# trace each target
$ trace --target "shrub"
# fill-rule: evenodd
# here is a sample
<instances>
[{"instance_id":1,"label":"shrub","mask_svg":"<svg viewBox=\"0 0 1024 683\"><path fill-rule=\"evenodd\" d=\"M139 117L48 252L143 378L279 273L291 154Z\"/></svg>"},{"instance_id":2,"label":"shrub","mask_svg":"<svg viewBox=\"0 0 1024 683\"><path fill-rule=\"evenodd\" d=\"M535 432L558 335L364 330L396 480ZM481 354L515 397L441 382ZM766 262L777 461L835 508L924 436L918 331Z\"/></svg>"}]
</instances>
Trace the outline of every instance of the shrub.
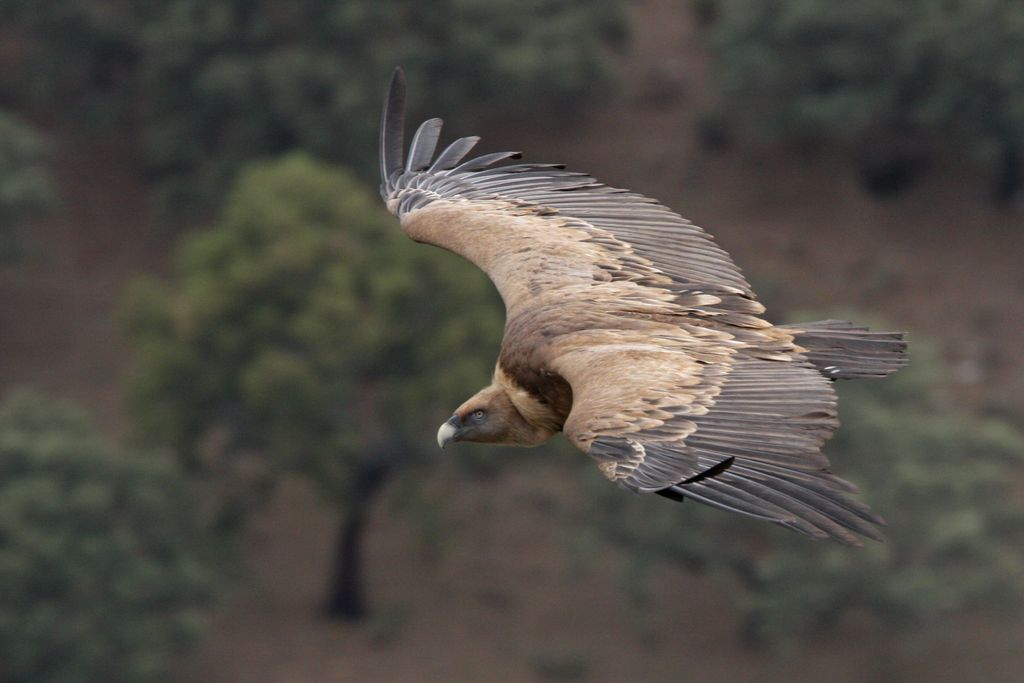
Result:
<instances>
[{"instance_id":1,"label":"shrub","mask_svg":"<svg viewBox=\"0 0 1024 683\"><path fill-rule=\"evenodd\" d=\"M110 447L82 412L29 393L15 393L0 408L0 679L11 683L44 682L156 681L163 678L171 658L202 634L202 607L211 596L211 568L193 515L194 503L174 463L151 454L120 454Z\"/></svg>"}]
</instances>

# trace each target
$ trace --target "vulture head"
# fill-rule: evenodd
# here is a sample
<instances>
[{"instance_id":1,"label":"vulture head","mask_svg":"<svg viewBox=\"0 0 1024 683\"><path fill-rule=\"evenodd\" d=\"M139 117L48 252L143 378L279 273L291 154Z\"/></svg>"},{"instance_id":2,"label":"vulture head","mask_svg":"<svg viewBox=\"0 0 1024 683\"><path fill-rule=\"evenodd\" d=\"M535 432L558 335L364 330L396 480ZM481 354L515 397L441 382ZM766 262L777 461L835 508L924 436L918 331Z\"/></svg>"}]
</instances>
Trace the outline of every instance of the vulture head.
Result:
<instances>
[{"instance_id":1,"label":"vulture head","mask_svg":"<svg viewBox=\"0 0 1024 683\"><path fill-rule=\"evenodd\" d=\"M539 445L548 439L553 432L536 426L525 419L516 407L505 388L499 384L495 383L486 387L462 404L449 419L441 425L437 435L438 444L443 448L452 441L465 441L503 445L526 446Z\"/></svg>"}]
</instances>

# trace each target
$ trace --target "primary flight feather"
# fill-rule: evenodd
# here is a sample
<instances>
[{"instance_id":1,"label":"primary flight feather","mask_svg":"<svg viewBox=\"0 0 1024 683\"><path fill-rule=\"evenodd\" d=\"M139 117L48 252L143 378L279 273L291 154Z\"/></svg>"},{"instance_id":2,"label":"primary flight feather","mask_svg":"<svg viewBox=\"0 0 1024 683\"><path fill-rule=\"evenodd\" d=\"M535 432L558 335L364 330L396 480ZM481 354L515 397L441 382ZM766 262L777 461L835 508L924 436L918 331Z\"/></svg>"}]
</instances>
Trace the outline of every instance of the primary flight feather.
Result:
<instances>
[{"instance_id":1,"label":"primary flight feather","mask_svg":"<svg viewBox=\"0 0 1024 683\"><path fill-rule=\"evenodd\" d=\"M442 121L431 118L418 128L404 156L404 74L396 68L385 103L380 142L383 199L410 238L452 251L479 266L497 287L506 307L505 334L491 384L462 404L438 432L438 442L467 441L526 446L541 444L560 430L578 448L594 458L605 477L629 490L697 501L722 509L764 519L809 535L859 545L858 535L879 540L883 520L855 497L856 487L831 473L821 447L838 425L832 379L885 376L906 364L906 346L900 333L875 333L839 320L778 327L761 318L765 310L730 257L701 229L650 198L608 186L554 164L501 163L521 156L512 151L466 159L479 137L459 138L435 156Z\"/></svg>"}]
</instances>

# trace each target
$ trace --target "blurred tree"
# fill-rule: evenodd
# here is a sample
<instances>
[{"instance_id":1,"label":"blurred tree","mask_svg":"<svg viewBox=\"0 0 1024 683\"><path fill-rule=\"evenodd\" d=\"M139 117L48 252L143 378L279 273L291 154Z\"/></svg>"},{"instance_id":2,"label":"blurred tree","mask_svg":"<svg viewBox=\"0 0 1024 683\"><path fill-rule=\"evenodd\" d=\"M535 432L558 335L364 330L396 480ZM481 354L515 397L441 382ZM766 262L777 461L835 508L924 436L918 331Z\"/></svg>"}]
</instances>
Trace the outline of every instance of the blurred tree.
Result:
<instances>
[{"instance_id":1,"label":"blurred tree","mask_svg":"<svg viewBox=\"0 0 1024 683\"><path fill-rule=\"evenodd\" d=\"M994 189L997 200L1008 201L1020 193L1024 179L1021 156L1024 144L1024 8L1018 0L918 0L839 3L828 0L719 0L712 35L723 112L734 122L765 135L789 138L826 137L853 144L864 163L865 182L879 191L898 190L922 167L927 143L951 137L991 162L998 173Z\"/></svg>"},{"instance_id":2,"label":"blurred tree","mask_svg":"<svg viewBox=\"0 0 1024 683\"><path fill-rule=\"evenodd\" d=\"M283 4L269 0L171 0L162 2L10 0L4 19L34 39L25 55L36 76L27 85L40 97L62 105L76 117L81 110L138 114L146 157L164 192L163 206L179 209L211 207L244 161L297 148L368 171L372 170L379 108L387 76L396 64L404 64L414 82L423 84L413 95L428 99L432 113L452 116L483 104L529 111L606 93L612 70L607 48L624 37L622 0L444 0L430 4L408 0L300 0ZM66 107L69 101L86 102L88 107Z\"/></svg>"},{"instance_id":3,"label":"blurred tree","mask_svg":"<svg viewBox=\"0 0 1024 683\"><path fill-rule=\"evenodd\" d=\"M1024 511L1014 499L1014 474L1024 462L1024 436L1005 422L971 416L937 400L941 364L926 358L917 342L914 364L897 375L878 382L840 383L840 415L843 425L825 448L840 473L861 485L864 499L889 518L888 542L854 549L827 542L815 543L792 532L694 505L671 506L656 498L623 496L613 487L594 485L594 506L588 513L598 531L627 546L635 563L631 577L641 576L647 564L666 561L734 580L747 590L742 600L746 613L745 635L756 641L780 641L814 634L857 607L896 629L922 625L948 614L974 608L1009 612L1019 610L1024 592Z\"/></svg>"},{"instance_id":4,"label":"blurred tree","mask_svg":"<svg viewBox=\"0 0 1024 683\"><path fill-rule=\"evenodd\" d=\"M116 124L125 111L133 92L134 72L142 55L139 44L142 25L159 13L160 2L152 0L3 0L0 4L0 29L4 36L6 50L2 56L8 68L0 72L0 90L11 101L29 108L43 107L58 108L54 113L77 123Z\"/></svg>"},{"instance_id":5,"label":"blurred tree","mask_svg":"<svg viewBox=\"0 0 1024 683\"><path fill-rule=\"evenodd\" d=\"M150 280L137 283L127 305L126 324L140 360L130 396L139 434L152 441L171 444L192 468L212 476L221 527L234 527L281 473L298 471L310 477L341 513L335 570L326 609L333 615L356 618L365 613L359 553L369 504L399 466L425 459L437 449L432 437L437 425L490 371L502 328L502 310L492 287L482 275L456 257L415 245L403 235L377 199L361 187L350 173L295 155L247 169L231 192L219 223L211 231L189 238L183 247L173 292Z\"/></svg>"},{"instance_id":6,"label":"blurred tree","mask_svg":"<svg viewBox=\"0 0 1024 683\"><path fill-rule=\"evenodd\" d=\"M135 682L162 680L172 657L202 633L201 606L210 598L211 584L208 564L182 476L169 459L116 453L101 437L94 425L80 412L27 392L12 394L0 408L0 680L9 683L47 682L76 683L116 681Z\"/></svg>"},{"instance_id":7,"label":"blurred tree","mask_svg":"<svg viewBox=\"0 0 1024 683\"><path fill-rule=\"evenodd\" d=\"M19 229L23 221L40 214L53 207L56 201L54 191L42 164L44 144L41 138L32 128L18 121L5 112L0 111L0 262L15 257L21 252L22 242Z\"/></svg>"}]
</instances>

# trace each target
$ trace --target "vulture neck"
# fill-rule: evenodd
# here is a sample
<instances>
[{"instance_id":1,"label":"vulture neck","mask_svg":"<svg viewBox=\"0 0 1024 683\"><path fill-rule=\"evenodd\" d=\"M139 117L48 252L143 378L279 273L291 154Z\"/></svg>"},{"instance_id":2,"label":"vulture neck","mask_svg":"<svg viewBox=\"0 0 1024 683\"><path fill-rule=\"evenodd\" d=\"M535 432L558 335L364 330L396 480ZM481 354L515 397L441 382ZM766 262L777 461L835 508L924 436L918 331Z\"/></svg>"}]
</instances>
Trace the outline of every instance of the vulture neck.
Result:
<instances>
[{"instance_id":1,"label":"vulture neck","mask_svg":"<svg viewBox=\"0 0 1024 683\"><path fill-rule=\"evenodd\" d=\"M566 416L560 415L530 392L519 385L512 376L498 364L495 369L493 384L502 388L512 405L526 423L532 427L533 434L529 444L523 445L538 445L544 442L557 432L562 429Z\"/></svg>"}]
</instances>

